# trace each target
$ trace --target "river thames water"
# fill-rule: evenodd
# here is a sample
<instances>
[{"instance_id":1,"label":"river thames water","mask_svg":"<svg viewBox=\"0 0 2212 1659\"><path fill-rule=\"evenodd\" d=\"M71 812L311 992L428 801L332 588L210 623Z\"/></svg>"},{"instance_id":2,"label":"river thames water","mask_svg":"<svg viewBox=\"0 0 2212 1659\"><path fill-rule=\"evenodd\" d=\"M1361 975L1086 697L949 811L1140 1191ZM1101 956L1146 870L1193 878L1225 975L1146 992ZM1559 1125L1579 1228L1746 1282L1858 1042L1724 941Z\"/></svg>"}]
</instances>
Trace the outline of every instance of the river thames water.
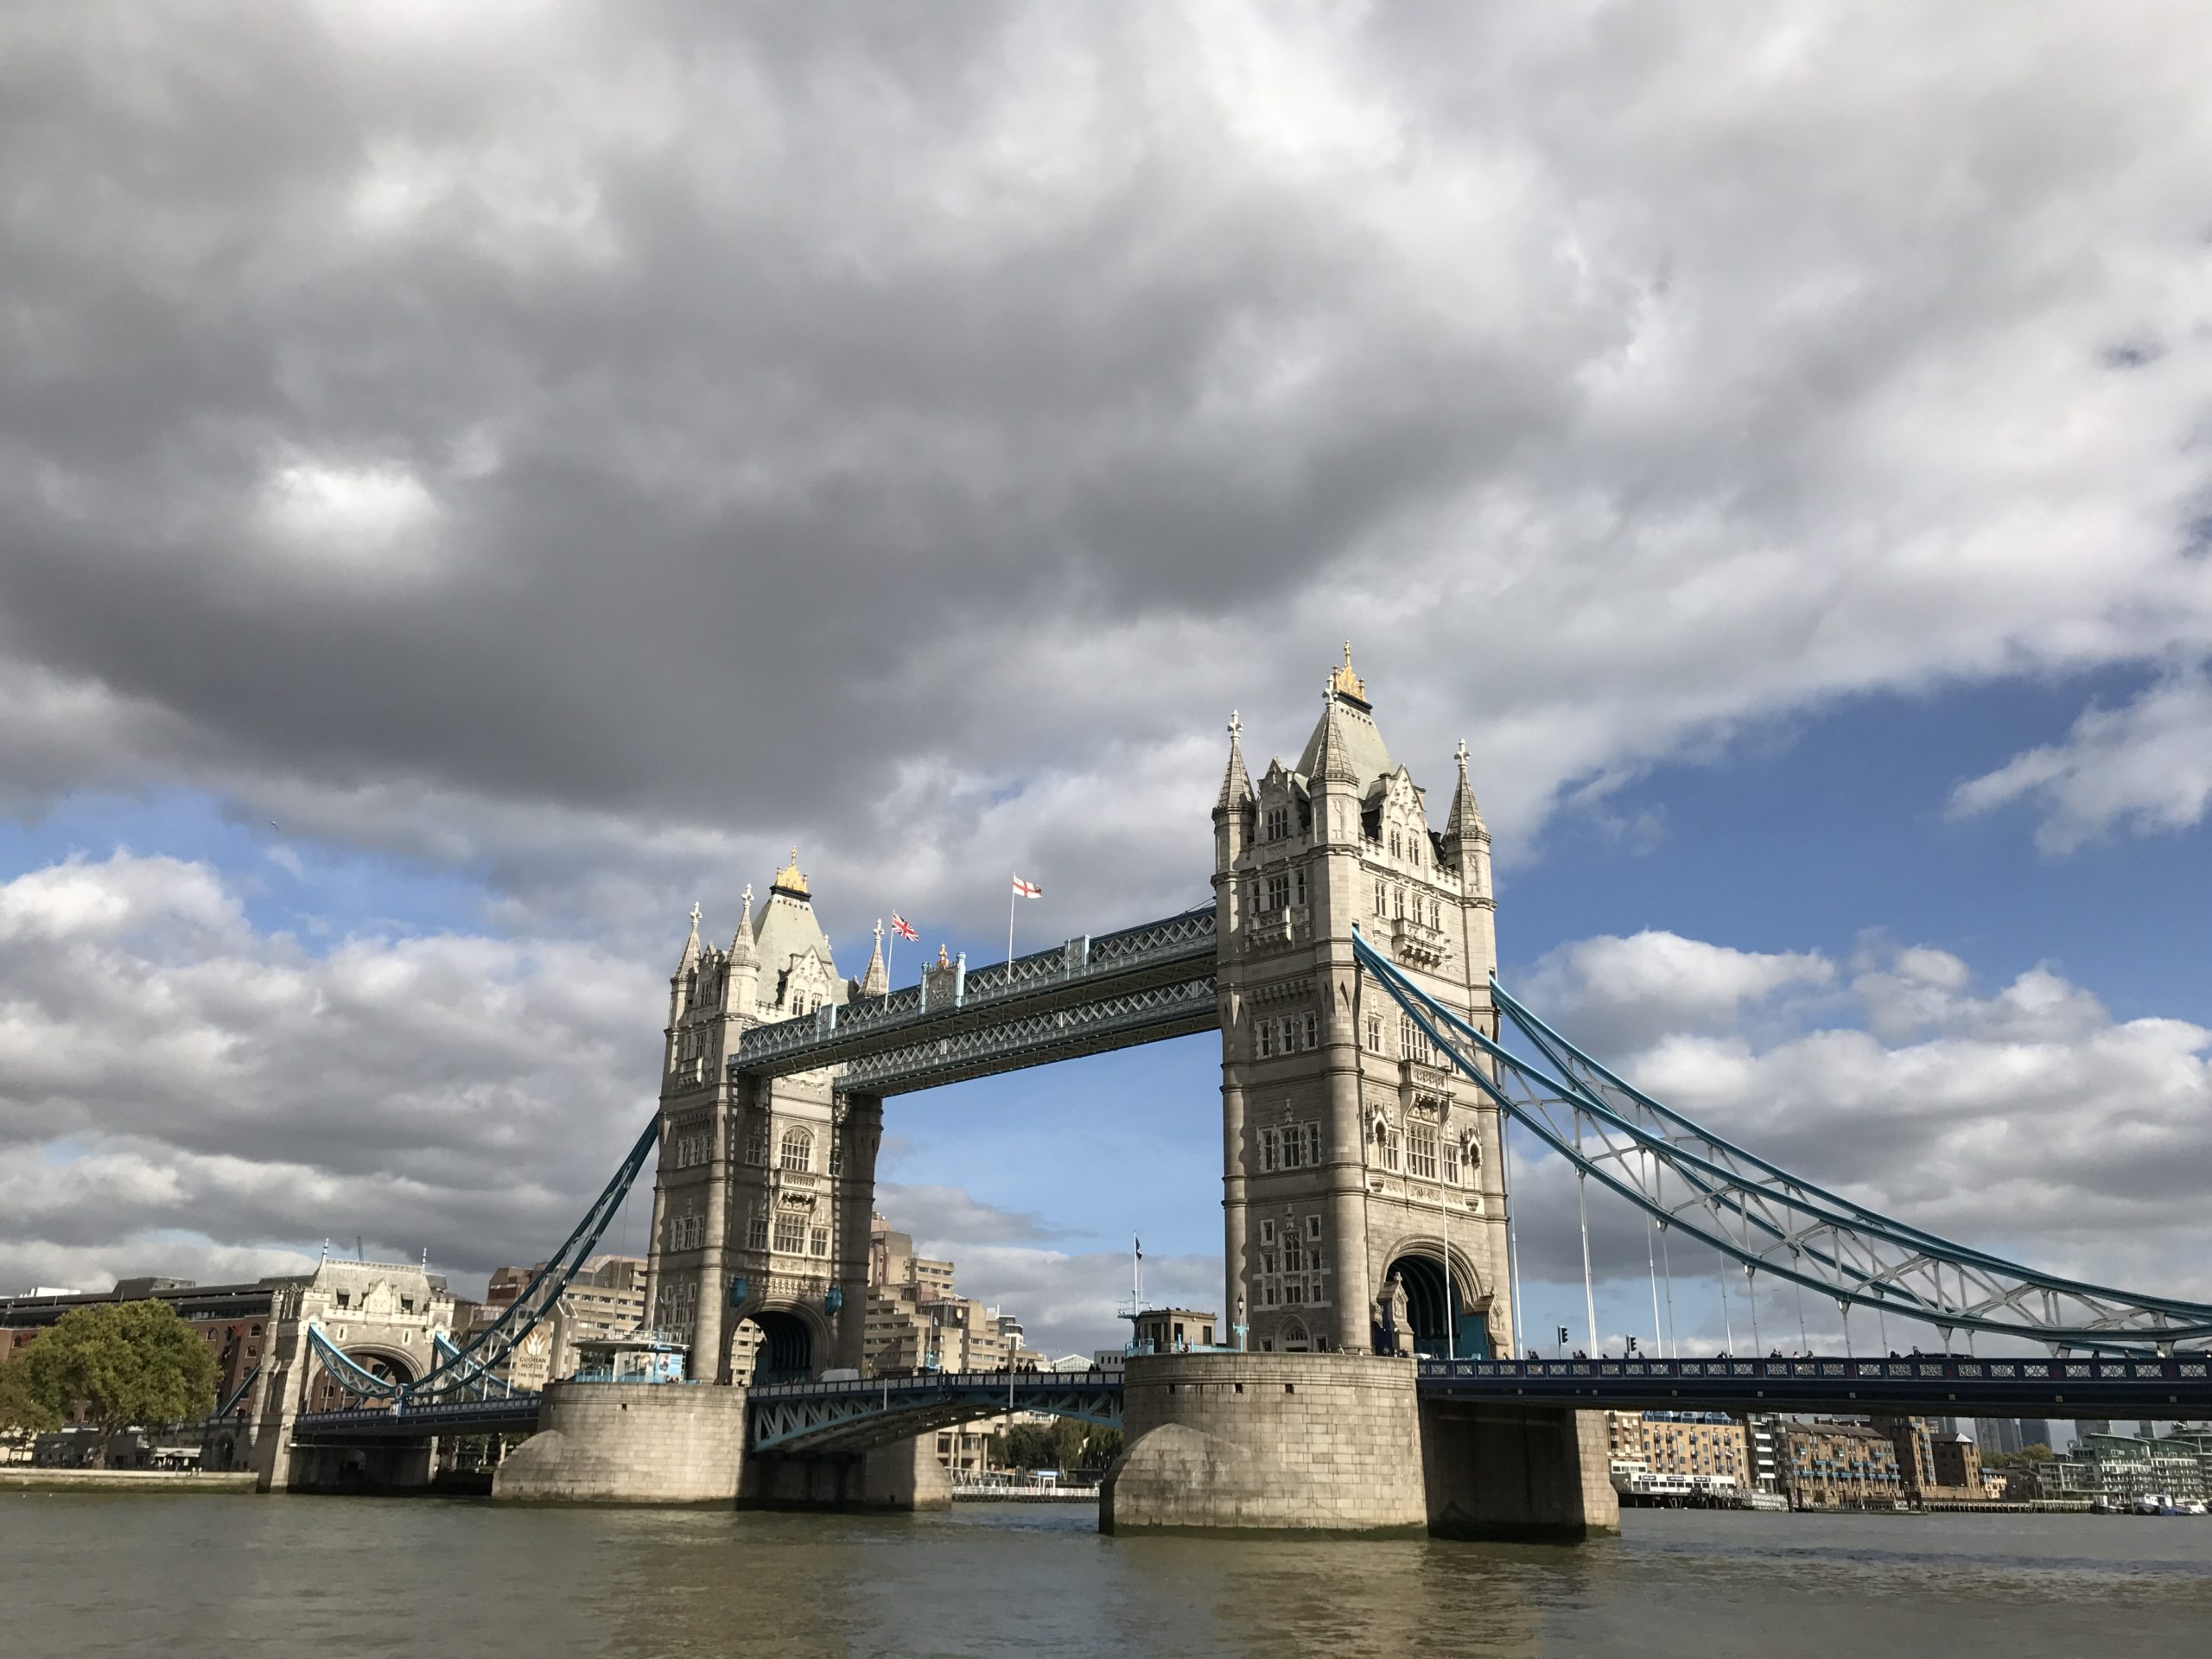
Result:
<instances>
[{"instance_id":1,"label":"river thames water","mask_svg":"<svg viewBox=\"0 0 2212 1659\"><path fill-rule=\"evenodd\" d=\"M1101 1537L1088 1506L966 1505L936 1516L846 1518L694 1511L514 1510L458 1500L0 1493L0 1650L10 1654L369 1657L380 1655L505 1656L1353 1656L1468 1655L1808 1656L2183 1654L2212 1651L2212 1522L2075 1516L1827 1516L1631 1511L1623 1536L1573 1550L1399 1541L1321 1543Z\"/></svg>"}]
</instances>

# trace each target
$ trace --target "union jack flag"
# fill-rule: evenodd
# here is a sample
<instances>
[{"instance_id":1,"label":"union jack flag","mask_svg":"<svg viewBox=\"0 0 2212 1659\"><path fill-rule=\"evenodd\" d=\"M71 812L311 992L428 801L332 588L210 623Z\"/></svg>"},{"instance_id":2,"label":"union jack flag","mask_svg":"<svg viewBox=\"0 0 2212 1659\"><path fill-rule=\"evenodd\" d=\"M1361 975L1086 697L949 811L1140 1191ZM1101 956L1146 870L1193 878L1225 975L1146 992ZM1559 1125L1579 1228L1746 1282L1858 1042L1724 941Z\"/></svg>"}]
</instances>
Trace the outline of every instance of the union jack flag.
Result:
<instances>
[{"instance_id":1,"label":"union jack flag","mask_svg":"<svg viewBox=\"0 0 2212 1659\"><path fill-rule=\"evenodd\" d=\"M895 911L889 923L892 931L898 936L911 942L918 939L918 932Z\"/></svg>"}]
</instances>

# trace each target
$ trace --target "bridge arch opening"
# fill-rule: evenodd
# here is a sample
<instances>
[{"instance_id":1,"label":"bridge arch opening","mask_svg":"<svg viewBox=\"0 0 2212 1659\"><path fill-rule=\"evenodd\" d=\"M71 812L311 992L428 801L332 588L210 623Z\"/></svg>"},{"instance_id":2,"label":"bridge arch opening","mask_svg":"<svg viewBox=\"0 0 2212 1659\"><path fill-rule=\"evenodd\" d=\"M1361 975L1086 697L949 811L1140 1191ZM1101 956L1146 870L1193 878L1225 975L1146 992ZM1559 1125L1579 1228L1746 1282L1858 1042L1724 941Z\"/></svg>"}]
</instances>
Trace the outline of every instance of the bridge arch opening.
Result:
<instances>
[{"instance_id":1,"label":"bridge arch opening","mask_svg":"<svg viewBox=\"0 0 2212 1659\"><path fill-rule=\"evenodd\" d=\"M751 1382L757 1385L809 1380L814 1374L815 1333L810 1324L798 1313L783 1310L758 1310L742 1317L732 1347L741 1351L749 1345L752 1357Z\"/></svg>"},{"instance_id":2,"label":"bridge arch opening","mask_svg":"<svg viewBox=\"0 0 2212 1659\"><path fill-rule=\"evenodd\" d=\"M1441 1357L1451 1351L1462 1359L1491 1357L1486 1316L1468 1305L1472 1281L1459 1261L1453 1260L1448 1288L1442 1259L1433 1251L1427 1254L1404 1253L1393 1257L1383 1276L1385 1285L1394 1274L1406 1291L1407 1317L1417 1353Z\"/></svg>"}]
</instances>

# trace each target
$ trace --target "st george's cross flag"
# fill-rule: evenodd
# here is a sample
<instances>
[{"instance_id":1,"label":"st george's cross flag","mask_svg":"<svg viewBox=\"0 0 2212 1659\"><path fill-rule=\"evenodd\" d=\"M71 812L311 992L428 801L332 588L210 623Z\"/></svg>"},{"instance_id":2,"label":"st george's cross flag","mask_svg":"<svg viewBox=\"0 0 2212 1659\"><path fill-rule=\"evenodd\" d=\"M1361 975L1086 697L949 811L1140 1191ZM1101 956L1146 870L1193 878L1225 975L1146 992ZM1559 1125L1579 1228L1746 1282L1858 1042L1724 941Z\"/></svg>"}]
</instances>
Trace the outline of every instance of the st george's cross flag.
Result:
<instances>
[{"instance_id":1,"label":"st george's cross flag","mask_svg":"<svg viewBox=\"0 0 2212 1659\"><path fill-rule=\"evenodd\" d=\"M1041 897L1042 887L1025 880L1016 874L1013 878L1012 892L1017 896L1033 898Z\"/></svg>"},{"instance_id":2,"label":"st george's cross flag","mask_svg":"<svg viewBox=\"0 0 2212 1659\"><path fill-rule=\"evenodd\" d=\"M918 939L918 932L895 911L889 923L892 931L898 936L910 942Z\"/></svg>"}]
</instances>

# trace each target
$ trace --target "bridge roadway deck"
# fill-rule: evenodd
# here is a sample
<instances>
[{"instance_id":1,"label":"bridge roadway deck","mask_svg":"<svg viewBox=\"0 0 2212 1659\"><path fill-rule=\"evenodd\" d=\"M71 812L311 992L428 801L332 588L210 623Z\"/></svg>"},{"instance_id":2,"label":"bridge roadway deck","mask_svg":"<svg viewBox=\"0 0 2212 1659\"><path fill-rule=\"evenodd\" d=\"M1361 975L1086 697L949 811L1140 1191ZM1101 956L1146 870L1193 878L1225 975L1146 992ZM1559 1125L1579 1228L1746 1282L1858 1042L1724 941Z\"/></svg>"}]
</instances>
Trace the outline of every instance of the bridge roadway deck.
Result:
<instances>
[{"instance_id":1,"label":"bridge roadway deck","mask_svg":"<svg viewBox=\"0 0 2212 1659\"><path fill-rule=\"evenodd\" d=\"M2082 1414L2156 1420L2212 1416L2212 1356L2187 1354L2160 1359L1950 1357L1544 1360L1421 1360L1417 1388L1422 1400L1545 1404L1588 1408L1911 1415ZM752 1390L750 1444L760 1452L861 1450L1011 1409L1118 1423L1122 1382L1116 1374L994 1371L768 1385ZM530 1432L537 1425L538 1396L521 1394L508 1399L307 1414L296 1421L295 1439L308 1444L385 1443L459 1434Z\"/></svg>"},{"instance_id":2,"label":"bridge roadway deck","mask_svg":"<svg viewBox=\"0 0 2212 1659\"><path fill-rule=\"evenodd\" d=\"M728 1065L733 1076L769 1077L841 1065L840 1090L886 1096L1217 1028L1220 1019L1215 993L1216 915L1211 903L1187 912L978 969L925 975L925 983L842 1005L825 1004L810 1014L747 1029Z\"/></svg>"},{"instance_id":3,"label":"bridge roadway deck","mask_svg":"<svg viewBox=\"0 0 2212 1659\"><path fill-rule=\"evenodd\" d=\"M2212 1357L2196 1352L2162 1359L1933 1356L1867 1358L1842 1356L1754 1358L1521 1360L1421 1360L1418 1388L1422 1399L1572 1404L1586 1408L1948 1415L2091 1414L2154 1420L2200 1416L2212 1411Z\"/></svg>"}]
</instances>

